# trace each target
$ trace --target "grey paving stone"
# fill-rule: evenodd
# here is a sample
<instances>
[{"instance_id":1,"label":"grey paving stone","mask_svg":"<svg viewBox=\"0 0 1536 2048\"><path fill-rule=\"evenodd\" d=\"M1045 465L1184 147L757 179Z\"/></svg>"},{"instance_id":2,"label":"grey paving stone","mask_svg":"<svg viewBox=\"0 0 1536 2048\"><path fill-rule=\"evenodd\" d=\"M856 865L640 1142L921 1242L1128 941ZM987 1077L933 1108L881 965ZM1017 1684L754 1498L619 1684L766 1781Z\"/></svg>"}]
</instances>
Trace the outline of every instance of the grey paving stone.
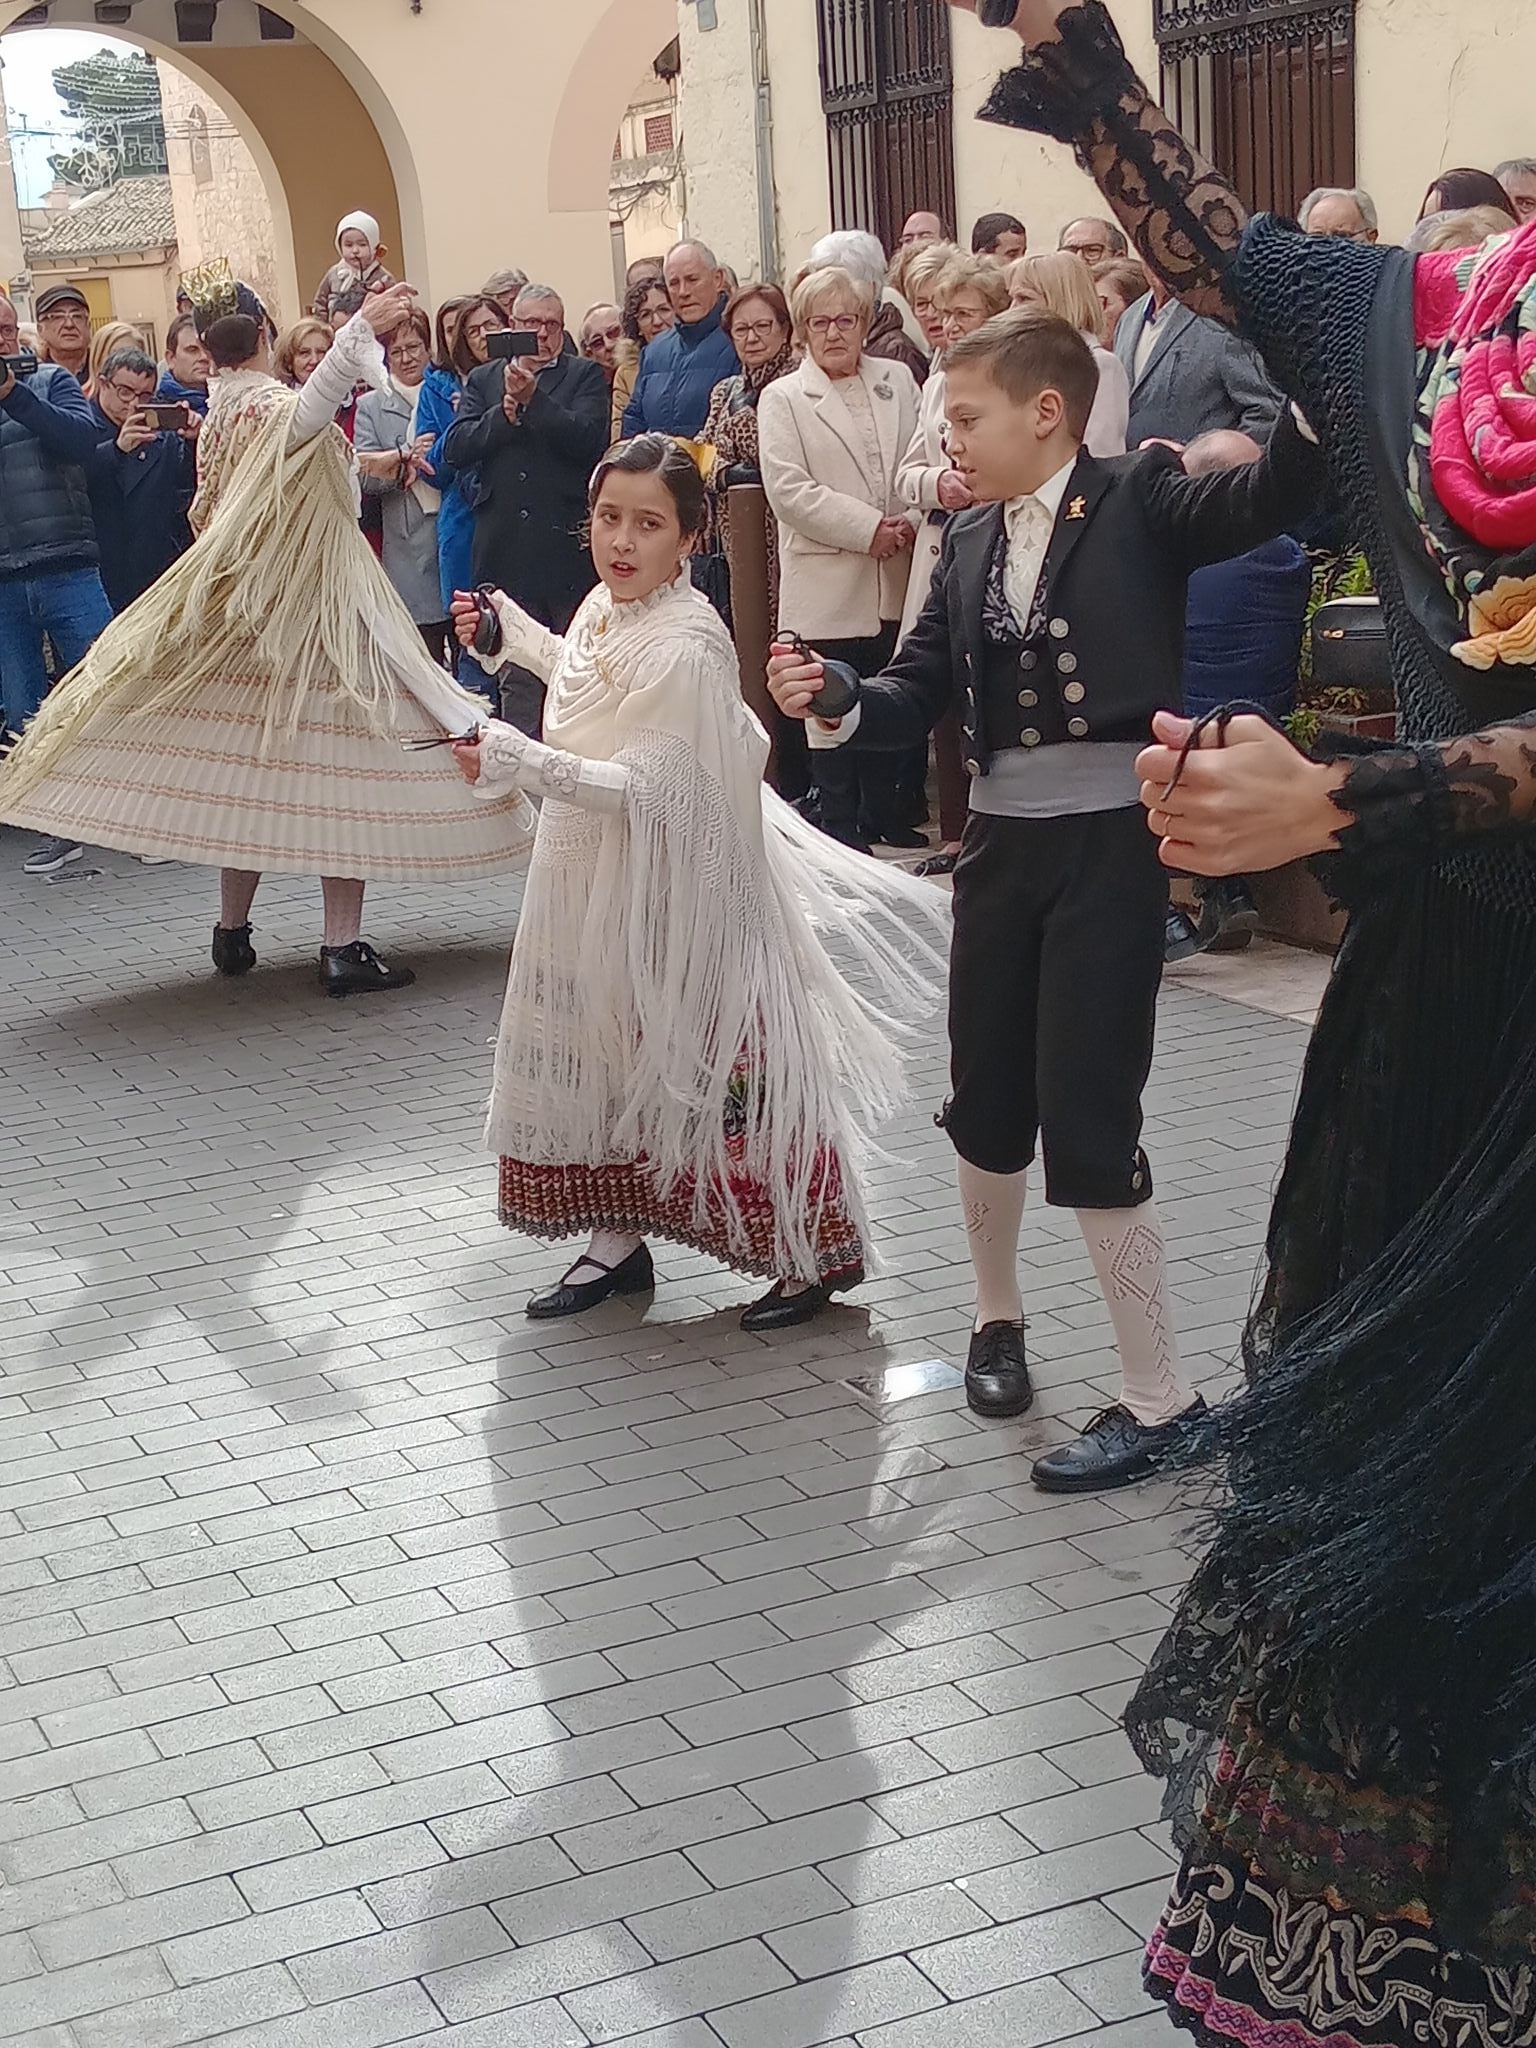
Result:
<instances>
[{"instance_id":1,"label":"grey paving stone","mask_svg":"<svg viewBox=\"0 0 1536 2048\"><path fill-rule=\"evenodd\" d=\"M612 1923L522 1946L486 1960L467 1963L428 1977L425 1987L450 2020L475 2018L567 1994L644 1967L649 1957L623 1926Z\"/></svg>"},{"instance_id":2,"label":"grey paving stone","mask_svg":"<svg viewBox=\"0 0 1536 2048\"><path fill-rule=\"evenodd\" d=\"M610 2042L661 2024L703 2014L714 2006L782 1988L792 1981L787 1971L760 1942L744 1942L653 1967L566 1995L562 2003L593 2042Z\"/></svg>"},{"instance_id":3,"label":"grey paving stone","mask_svg":"<svg viewBox=\"0 0 1536 2048\"><path fill-rule=\"evenodd\" d=\"M0 1846L0 1874L13 1883L89 1865L132 1850L190 1837L200 1832L200 1821L187 1801L170 1800L102 1820L55 1828Z\"/></svg>"},{"instance_id":4,"label":"grey paving stone","mask_svg":"<svg viewBox=\"0 0 1536 2048\"><path fill-rule=\"evenodd\" d=\"M287 1962L314 1949L328 1949L332 1944L353 1942L378 1931L378 1921L356 1894L340 1894L263 1914L249 1915L235 1923L186 1934L162 1943L160 1953L178 1984L188 1985L277 1961Z\"/></svg>"},{"instance_id":5,"label":"grey paving stone","mask_svg":"<svg viewBox=\"0 0 1536 2048\"><path fill-rule=\"evenodd\" d=\"M872 1848L823 1864L824 1873L853 1903L865 1903L949 1879L969 1875L1015 1860L1018 1838L1002 1819L991 1817L929 1832L910 1839Z\"/></svg>"},{"instance_id":6,"label":"grey paving stone","mask_svg":"<svg viewBox=\"0 0 1536 2048\"><path fill-rule=\"evenodd\" d=\"M441 2026L438 2012L419 1985L403 1984L326 2005L318 2010L290 2013L216 2036L223 2048L391 2048L391 2044L420 2043L429 2038L443 2048L468 2048ZM531 2048L577 2048L576 2042L533 2032L528 2037Z\"/></svg>"},{"instance_id":7,"label":"grey paving stone","mask_svg":"<svg viewBox=\"0 0 1536 2048\"><path fill-rule=\"evenodd\" d=\"M1138 1880L1163 1881L1165 1896L1172 1869L1171 1856L1144 1836L1135 1832L1118 1834L999 1866L969 1878L968 1894L996 1920L1012 1920L1056 1906L1096 1897Z\"/></svg>"},{"instance_id":8,"label":"grey paving stone","mask_svg":"<svg viewBox=\"0 0 1536 2048\"><path fill-rule=\"evenodd\" d=\"M866 1806L852 1802L689 1848L689 1857L715 1886L739 1884L779 1871L828 1863L831 1859L896 1841L895 1833Z\"/></svg>"},{"instance_id":9,"label":"grey paving stone","mask_svg":"<svg viewBox=\"0 0 1536 2048\"><path fill-rule=\"evenodd\" d=\"M328 1843L347 1841L419 1820L430 1820L468 1808L482 1805L500 1795L501 1783L487 1765L478 1764L388 1784L380 1789L306 1806L306 1817L321 1839Z\"/></svg>"},{"instance_id":10,"label":"grey paving stone","mask_svg":"<svg viewBox=\"0 0 1536 2048\"><path fill-rule=\"evenodd\" d=\"M229 1877L218 1877L199 1883L190 1883L147 1898L129 1899L91 1911L71 1911L67 1917L36 1929L33 1937L39 1954L50 1969L60 1969L102 1957L122 1954L235 1921L246 1915L249 1909Z\"/></svg>"},{"instance_id":11,"label":"grey paving stone","mask_svg":"<svg viewBox=\"0 0 1536 2048\"><path fill-rule=\"evenodd\" d=\"M97 1865L79 1870L71 1870L28 1882L0 1887L0 1933L18 1932L100 1907L112 1907L124 1897L124 1888L109 1865Z\"/></svg>"},{"instance_id":12,"label":"grey paving stone","mask_svg":"<svg viewBox=\"0 0 1536 2048\"><path fill-rule=\"evenodd\" d=\"M771 1932L822 1914L836 1913L841 1905L840 1894L813 1870L780 1873L707 1896L630 1915L625 1924L655 1960L663 1963L759 1934L769 1938L769 1945L783 1954ZM974 1913L974 1924L985 1924L982 1915Z\"/></svg>"},{"instance_id":13,"label":"grey paving stone","mask_svg":"<svg viewBox=\"0 0 1536 2048\"><path fill-rule=\"evenodd\" d=\"M1095 2015L1060 1984L1047 1978L948 2006L939 2012L871 2029L860 2037L860 2048L996 2048L1000 2042L1011 2048L1039 2048L1041 2044L1085 2033L1096 2026Z\"/></svg>"},{"instance_id":14,"label":"grey paving stone","mask_svg":"<svg viewBox=\"0 0 1536 2048\"><path fill-rule=\"evenodd\" d=\"M400 1875L382 1874L378 1882L360 1879L368 1905L387 1928L429 1919L434 1915L557 1884L573 1876L576 1866L551 1840L540 1838L457 1858L444 1869L442 1852L434 1837L428 1837L439 1853L417 1864L405 1864Z\"/></svg>"},{"instance_id":15,"label":"grey paving stone","mask_svg":"<svg viewBox=\"0 0 1536 2048\"><path fill-rule=\"evenodd\" d=\"M509 1950L512 1942L503 1925L483 1906L442 1913L416 1923L325 1948L321 1954L296 1955L289 1963L291 1973L311 2003L322 2004L427 1976Z\"/></svg>"},{"instance_id":16,"label":"grey paving stone","mask_svg":"<svg viewBox=\"0 0 1536 2048\"><path fill-rule=\"evenodd\" d=\"M275 1964L190 1988L142 1998L74 2024L82 2048L176 2048L178 2044L223 2037L231 2025L274 2018L301 2010L304 1999L284 1968Z\"/></svg>"},{"instance_id":17,"label":"grey paving stone","mask_svg":"<svg viewBox=\"0 0 1536 2048\"><path fill-rule=\"evenodd\" d=\"M943 2002L931 1984L904 1960L894 1958L862 1965L746 2001L710 2014L710 2022L729 2048L812 2048L836 2031L869 2029L883 2022L931 2011Z\"/></svg>"},{"instance_id":18,"label":"grey paving stone","mask_svg":"<svg viewBox=\"0 0 1536 2048\"><path fill-rule=\"evenodd\" d=\"M1139 1945L1113 1913L1091 1901L914 1950L912 1960L953 2002L1044 1975L1066 1972L1081 1964L1097 1963L1104 1958L1139 1952Z\"/></svg>"},{"instance_id":19,"label":"grey paving stone","mask_svg":"<svg viewBox=\"0 0 1536 2048\"><path fill-rule=\"evenodd\" d=\"M560 1847L580 1869L591 1872L677 1848L687 1848L762 1827L762 1817L734 1788L701 1793L565 1832L559 1838Z\"/></svg>"},{"instance_id":20,"label":"grey paving stone","mask_svg":"<svg viewBox=\"0 0 1536 2048\"><path fill-rule=\"evenodd\" d=\"M789 1770L809 1762L813 1753L787 1731L775 1729L693 1750L617 1772L617 1782L637 1805L645 1806L686 1797L694 1793L735 1786L755 1774Z\"/></svg>"},{"instance_id":21,"label":"grey paving stone","mask_svg":"<svg viewBox=\"0 0 1536 2048\"><path fill-rule=\"evenodd\" d=\"M330 1848L319 1849L239 1871L236 1879L252 1908L260 1913L447 1862L444 1852L426 1828L417 1825Z\"/></svg>"},{"instance_id":22,"label":"grey paving stone","mask_svg":"<svg viewBox=\"0 0 1536 2048\"><path fill-rule=\"evenodd\" d=\"M26 1978L0 1989L0 2038L12 2043L29 2028L44 2028L56 2022L76 2022L76 2040L87 2038L78 2031L86 2015L97 2014L112 2006L130 2007L170 1988L171 1981L162 1964L151 1953L142 1950L126 1956L112 1956Z\"/></svg>"},{"instance_id":23,"label":"grey paving stone","mask_svg":"<svg viewBox=\"0 0 1536 2048\"><path fill-rule=\"evenodd\" d=\"M520 1945L627 1917L648 1908L662 1908L706 1894L710 1888L698 1871L678 1853L666 1853L584 1876L515 1891L497 1902L494 1911Z\"/></svg>"},{"instance_id":24,"label":"grey paving stone","mask_svg":"<svg viewBox=\"0 0 1536 2048\"><path fill-rule=\"evenodd\" d=\"M205 1876L228 1874L254 1866L268 1865L318 1847L320 1838L301 1814L281 1814L202 1834L194 1840L158 1846L121 1856L113 1866L130 1896L143 1896Z\"/></svg>"},{"instance_id":25,"label":"grey paving stone","mask_svg":"<svg viewBox=\"0 0 1536 2048\"><path fill-rule=\"evenodd\" d=\"M990 1928L986 1915L953 1884L943 1884L865 1906L848 1908L830 1886L825 1887L833 1909L798 1924L780 1924L779 1932L765 1931L768 1946L802 1979L817 1978L860 1964L899 1955L922 1944Z\"/></svg>"}]
</instances>

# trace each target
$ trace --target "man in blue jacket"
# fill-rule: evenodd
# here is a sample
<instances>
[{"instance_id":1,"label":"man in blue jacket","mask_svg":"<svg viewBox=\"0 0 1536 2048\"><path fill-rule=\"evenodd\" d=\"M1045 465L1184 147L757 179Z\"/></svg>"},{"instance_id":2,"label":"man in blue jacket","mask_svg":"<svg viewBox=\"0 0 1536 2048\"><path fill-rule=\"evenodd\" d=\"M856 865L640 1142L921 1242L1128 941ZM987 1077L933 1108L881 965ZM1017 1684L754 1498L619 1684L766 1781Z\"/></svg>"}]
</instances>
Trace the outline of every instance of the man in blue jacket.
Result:
<instances>
[{"instance_id":1,"label":"man in blue jacket","mask_svg":"<svg viewBox=\"0 0 1536 2048\"><path fill-rule=\"evenodd\" d=\"M211 360L198 332L195 315L189 312L178 316L167 332L164 372L155 397L162 403L185 403L200 417L206 415L210 398L209 384Z\"/></svg>"},{"instance_id":2,"label":"man in blue jacket","mask_svg":"<svg viewBox=\"0 0 1536 2048\"><path fill-rule=\"evenodd\" d=\"M678 324L645 347L632 397L622 417L625 438L647 431L693 439L702 431L716 385L739 373L740 365L734 346L721 324L728 297L724 275L711 249L692 241L677 244L665 258L664 281Z\"/></svg>"},{"instance_id":3,"label":"man in blue jacket","mask_svg":"<svg viewBox=\"0 0 1536 2048\"><path fill-rule=\"evenodd\" d=\"M160 432L144 409L157 401L158 368L151 358L136 348L115 351L104 363L91 406L100 434L87 474L100 552L100 575L115 613L132 604L192 543L187 514L196 486L195 438L202 422L190 412L185 430Z\"/></svg>"},{"instance_id":4,"label":"man in blue jacket","mask_svg":"<svg viewBox=\"0 0 1536 2048\"><path fill-rule=\"evenodd\" d=\"M19 378L9 361L0 363L0 677L5 727L17 733L38 708L49 685L43 645L46 634L61 672L74 667L112 617L98 570L99 555L85 472L99 438L99 427L75 377L58 365L42 365ZM18 318L12 301L0 294L0 359L19 358ZM39 848L26 864L29 872L48 872L79 855L79 848Z\"/></svg>"}]
</instances>

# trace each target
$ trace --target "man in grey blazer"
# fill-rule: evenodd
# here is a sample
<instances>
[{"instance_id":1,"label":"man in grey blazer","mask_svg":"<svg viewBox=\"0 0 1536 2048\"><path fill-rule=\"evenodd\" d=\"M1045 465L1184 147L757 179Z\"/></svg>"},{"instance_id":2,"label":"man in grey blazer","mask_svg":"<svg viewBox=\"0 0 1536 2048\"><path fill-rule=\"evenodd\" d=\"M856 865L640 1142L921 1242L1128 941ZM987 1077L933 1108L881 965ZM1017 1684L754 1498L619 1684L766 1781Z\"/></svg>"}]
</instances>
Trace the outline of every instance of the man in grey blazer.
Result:
<instances>
[{"instance_id":1,"label":"man in grey blazer","mask_svg":"<svg viewBox=\"0 0 1536 2048\"><path fill-rule=\"evenodd\" d=\"M1126 310L1119 324L1113 346L1131 381L1131 394L1127 444L1132 451L1149 438L1187 443L1214 430L1238 430L1265 445L1284 404L1280 392L1268 379L1256 353L1231 330L1216 321L1196 315L1166 294L1160 285Z\"/></svg>"}]
</instances>

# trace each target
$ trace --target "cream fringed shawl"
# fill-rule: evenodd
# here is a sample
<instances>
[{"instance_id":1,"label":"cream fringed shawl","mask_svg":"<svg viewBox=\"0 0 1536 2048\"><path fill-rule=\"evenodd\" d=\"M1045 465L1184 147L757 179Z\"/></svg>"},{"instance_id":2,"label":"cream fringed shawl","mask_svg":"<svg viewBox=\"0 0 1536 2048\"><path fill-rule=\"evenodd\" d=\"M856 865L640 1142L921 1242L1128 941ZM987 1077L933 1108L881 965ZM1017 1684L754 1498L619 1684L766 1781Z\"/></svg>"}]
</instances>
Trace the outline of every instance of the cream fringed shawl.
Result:
<instances>
[{"instance_id":1,"label":"cream fringed shawl","mask_svg":"<svg viewBox=\"0 0 1536 2048\"><path fill-rule=\"evenodd\" d=\"M216 512L194 547L103 632L80 665L48 697L0 777L8 803L28 794L50 773L97 712L175 711L214 685L259 692L262 752L294 730L317 692L343 693L375 733L389 732L400 691L415 697L447 729L466 730L475 722L477 703L435 665L357 525L350 460L342 436L330 430L290 447L297 395L274 385L262 400L270 409L219 496Z\"/></svg>"},{"instance_id":2,"label":"cream fringed shawl","mask_svg":"<svg viewBox=\"0 0 1536 2048\"><path fill-rule=\"evenodd\" d=\"M771 1190L782 1273L811 1274L829 1149L841 1160L846 1201L858 1217L858 1168L870 1155L870 1132L905 1100L904 1056L943 989L949 907L933 887L841 847L807 825L761 781L770 743L741 697L735 649L713 609L683 580L644 603L616 605L601 588L587 600L564 644L533 630L538 646L508 650L553 672L545 716L546 747L492 726L484 748L487 773L607 814L583 928L570 930L579 1014L551 1039L592 1046L595 1072L619 1077L617 1102L570 1071L536 1077L530 1117L555 1157L574 1164L643 1157L664 1192L692 1188L701 1220L711 1199L730 1201L733 1172ZM727 1157L725 1105L744 1073L745 1157ZM546 1001L571 979L557 973L543 980ZM513 978L527 983L532 962L514 961ZM494 1102L488 1139L498 1146Z\"/></svg>"}]
</instances>

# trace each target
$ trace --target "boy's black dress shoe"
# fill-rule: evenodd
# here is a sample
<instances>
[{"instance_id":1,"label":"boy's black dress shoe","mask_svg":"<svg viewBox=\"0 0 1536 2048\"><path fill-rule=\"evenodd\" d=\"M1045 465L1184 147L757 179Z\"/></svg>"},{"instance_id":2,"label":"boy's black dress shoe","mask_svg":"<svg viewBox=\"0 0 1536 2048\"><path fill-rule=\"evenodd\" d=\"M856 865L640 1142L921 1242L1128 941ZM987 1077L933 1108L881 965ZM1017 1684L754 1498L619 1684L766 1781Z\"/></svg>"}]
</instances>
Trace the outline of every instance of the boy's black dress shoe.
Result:
<instances>
[{"instance_id":1,"label":"boy's black dress shoe","mask_svg":"<svg viewBox=\"0 0 1536 2048\"><path fill-rule=\"evenodd\" d=\"M1016 1417L1028 1411L1035 1398L1027 1367L1024 1326L1020 1320L989 1323L971 1335L965 1378L966 1399L971 1410L981 1416L997 1419Z\"/></svg>"},{"instance_id":2,"label":"boy's black dress shoe","mask_svg":"<svg viewBox=\"0 0 1536 2048\"><path fill-rule=\"evenodd\" d=\"M1191 1427L1206 1415L1206 1402L1198 1395L1189 1408L1166 1424L1154 1426L1141 1423L1129 1410L1117 1404L1103 1410L1077 1439L1046 1454L1033 1466L1032 1479L1041 1490L1059 1493L1095 1492L1125 1488L1158 1474L1182 1448Z\"/></svg>"},{"instance_id":3,"label":"boy's black dress shoe","mask_svg":"<svg viewBox=\"0 0 1536 2048\"><path fill-rule=\"evenodd\" d=\"M219 974L230 977L237 977L248 973L258 962L251 940L251 927L248 923L240 928L215 927L212 943L212 960Z\"/></svg>"},{"instance_id":4,"label":"boy's black dress shoe","mask_svg":"<svg viewBox=\"0 0 1536 2048\"><path fill-rule=\"evenodd\" d=\"M525 1312L531 1320L554 1320L579 1314L616 1295L629 1295L652 1291L656 1282L649 1246L642 1244L616 1267L602 1270L596 1261L584 1256L570 1270L571 1274L586 1266L598 1267L599 1278L583 1282L572 1281L568 1275L553 1288L529 1300Z\"/></svg>"},{"instance_id":5,"label":"boy's black dress shoe","mask_svg":"<svg viewBox=\"0 0 1536 2048\"><path fill-rule=\"evenodd\" d=\"M320 979L322 988L329 997L341 997L400 989L412 985L416 979L413 969L390 967L366 941L358 940L342 948L322 948L320 958Z\"/></svg>"}]
</instances>

